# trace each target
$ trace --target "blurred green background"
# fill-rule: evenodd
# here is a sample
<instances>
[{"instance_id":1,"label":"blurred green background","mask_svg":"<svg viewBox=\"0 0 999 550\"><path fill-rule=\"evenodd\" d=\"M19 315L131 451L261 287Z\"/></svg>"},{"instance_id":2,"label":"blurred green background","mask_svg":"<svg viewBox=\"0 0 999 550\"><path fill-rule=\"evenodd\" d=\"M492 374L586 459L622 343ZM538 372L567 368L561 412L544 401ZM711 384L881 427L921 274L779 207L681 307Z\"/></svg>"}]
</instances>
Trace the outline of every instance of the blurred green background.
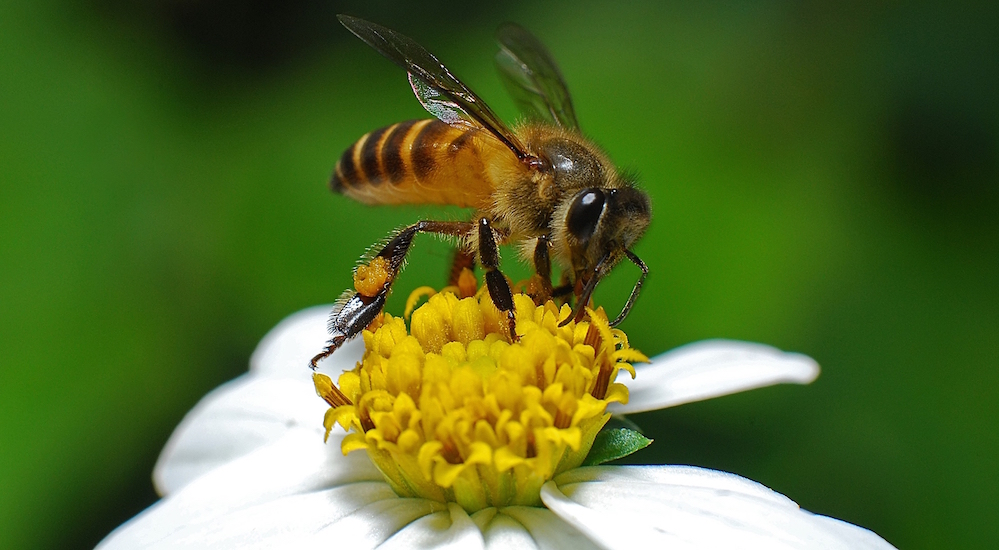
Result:
<instances>
[{"instance_id":1,"label":"blurred green background","mask_svg":"<svg viewBox=\"0 0 999 550\"><path fill-rule=\"evenodd\" d=\"M366 209L327 192L326 180L341 151L367 130L423 115L401 72L335 24L335 12L353 13L403 31L429 47L509 120L516 115L492 68L493 30L503 20L517 20L540 35L559 59L584 127L620 165L638 170L654 202L654 225L636 250L653 269L644 294L624 325L633 343L651 355L702 337L727 337L763 342L814 356L824 368L811 387L780 386L635 417L658 440L635 461L695 464L740 473L786 494L807 509L870 527L901 548L987 547L999 540L999 221L998 11L994 3L744 2L514 2L473 9L469 3L156 0L45 1L0 3L0 462L0 548L86 548L156 499L149 477L158 452L183 414L213 387L244 372L255 343L281 318L303 307L332 301L350 282L350 269L364 248L393 228L435 211L416 208ZM428 237L420 241L388 307L398 312L409 289L442 280L448 248ZM614 309L627 295L637 270L624 265L600 288L596 299ZM522 274L508 250L506 269Z\"/></svg>"}]
</instances>

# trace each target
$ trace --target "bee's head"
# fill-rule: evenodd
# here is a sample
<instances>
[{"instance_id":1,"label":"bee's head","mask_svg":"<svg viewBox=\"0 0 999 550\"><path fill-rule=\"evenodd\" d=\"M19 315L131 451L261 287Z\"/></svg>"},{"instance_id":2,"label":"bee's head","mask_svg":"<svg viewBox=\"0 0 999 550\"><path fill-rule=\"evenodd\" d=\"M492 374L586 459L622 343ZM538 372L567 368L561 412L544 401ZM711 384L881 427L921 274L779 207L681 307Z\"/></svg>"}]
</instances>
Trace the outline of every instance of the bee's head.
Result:
<instances>
[{"instance_id":1,"label":"bee's head","mask_svg":"<svg viewBox=\"0 0 999 550\"><path fill-rule=\"evenodd\" d=\"M570 200L564 214L566 244L573 270L577 276L584 276L585 271L602 277L644 233L650 221L650 207L648 195L630 185L616 188L588 188L578 191Z\"/></svg>"},{"instance_id":2,"label":"bee's head","mask_svg":"<svg viewBox=\"0 0 999 550\"><path fill-rule=\"evenodd\" d=\"M541 164L550 172L555 188L572 190L562 197L550 220L553 251L556 258L571 271L576 288L578 301L573 319L579 320L596 283L623 258L627 257L642 269L643 275L636 285L624 310L614 323L623 319L635 298L647 272L646 266L629 250L646 230L650 221L651 210L648 196L631 183L630 179L619 176L603 153L581 138L555 137L544 142L541 147Z\"/></svg>"},{"instance_id":3,"label":"bee's head","mask_svg":"<svg viewBox=\"0 0 999 550\"><path fill-rule=\"evenodd\" d=\"M605 188L595 187L585 188L575 193L566 203L561 213L564 224L561 243L568 258L576 281L582 284L574 317L578 319L597 282L613 268L621 259L627 257L642 269L643 274L634 288L631 297L614 324L623 320L637 295L647 271L645 265L629 249L644 233L650 223L650 203L647 194L627 184L619 187Z\"/></svg>"},{"instance_id":4,"label":"bee's head","mask_svg":"<svg viewBox=\"0 0 999 550\"><path fill-rule=\"evenodd\" d=\"M649 223L650 207L647 195L625 179L618 176L610 162L596 147L577 136L573 139L554 137L547 140L540 146L542 164L548 169L555 187L567 191L553 215L552 226L557 256L571 267L577 277L584 271L591 271L605 254L611 253L606 271L623 256L623 250L628 249L644 232Z\"/></svg>"}]
</instances>

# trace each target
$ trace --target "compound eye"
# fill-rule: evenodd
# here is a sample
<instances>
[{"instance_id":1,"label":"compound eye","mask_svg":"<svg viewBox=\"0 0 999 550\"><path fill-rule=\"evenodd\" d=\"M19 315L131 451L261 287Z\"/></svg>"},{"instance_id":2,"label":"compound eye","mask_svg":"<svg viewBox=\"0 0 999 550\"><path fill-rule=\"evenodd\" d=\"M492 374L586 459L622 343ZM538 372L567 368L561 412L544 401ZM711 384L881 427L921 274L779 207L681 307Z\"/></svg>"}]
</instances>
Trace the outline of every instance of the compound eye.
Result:
<instances>
[{"instance_id":1,"label":"compound eye","mask_svg":"<svg viewBox=\"0 0 999 550\"><path fill-rule=\"evenodd\" d=\"M599 189L590 188L578 193L570 207L567 214L567 229L580 243L584 243L590 239L596 229L606 201L605 193Z\"/></svg>"}]
</instances>

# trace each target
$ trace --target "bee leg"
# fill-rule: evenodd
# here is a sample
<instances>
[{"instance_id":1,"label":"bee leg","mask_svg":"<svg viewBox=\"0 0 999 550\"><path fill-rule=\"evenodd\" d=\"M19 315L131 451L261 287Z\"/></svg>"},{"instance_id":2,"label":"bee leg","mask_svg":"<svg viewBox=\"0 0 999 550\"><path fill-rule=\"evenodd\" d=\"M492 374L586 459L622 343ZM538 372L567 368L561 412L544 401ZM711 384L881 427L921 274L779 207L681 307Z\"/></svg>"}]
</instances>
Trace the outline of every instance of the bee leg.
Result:
<instances>
[{"instance_id":1,"label":"bee leg","mask_svg":"<svg viewBox=\"0 0 999 550\"><path fill-rule=\"evenodd\" d=\"M463 236L472 230L471 222L451 222L421 221L399 231L379 252L376 256L387 260L387 276L381 288L373 295L365 295L360 292L346 293L343 300L339 301L331 314L328 326L331 337L323 351L311 359L310 366L315 371L319 361L331 355L346 342L359 334L376 319L384 306L392 284L401 269L414 237L418 233L432 233L455 236Z\"/></svg>"},{"instance_id":2,"label":"bee leg","mask_svg":"<svg viewBox=\"0 0 999 550\"><path fill-rule=\"evenodd\" d=\"M537 238L537 242L534 250L533 261L536 275L541 285L541 289L536 292L532 297L537 305L539 305L552 298L553 288L551 280L551 262L549 252L549 239L545 234Z\"/></svg>"},{"instance_id":3,"label":"bee leg","mask_svg":"<svg viewBox=\"0 0 999 550\"><path fill-rule=\"evenodd\" d=\"M499 270L499 254L495 234L488 219L484 217L478 221L479 261L486 270L486 282L488 291L494 304L498 309L507 313L511 338L512 342L519 339L515 331L515 318L512 291L506 278Z\"/></svg>"},{"instance_id":4,"label":"bee leg","mask_svg":"<svg viewBox=\"0 0 999 550\"><path fill-rule=\"evenodd\" d=\"M565 297L573 293L574 288L574 284L566 284L558 287L553 288L552 292L552 296L558 298Z\"/></svg>"}]
</instances>

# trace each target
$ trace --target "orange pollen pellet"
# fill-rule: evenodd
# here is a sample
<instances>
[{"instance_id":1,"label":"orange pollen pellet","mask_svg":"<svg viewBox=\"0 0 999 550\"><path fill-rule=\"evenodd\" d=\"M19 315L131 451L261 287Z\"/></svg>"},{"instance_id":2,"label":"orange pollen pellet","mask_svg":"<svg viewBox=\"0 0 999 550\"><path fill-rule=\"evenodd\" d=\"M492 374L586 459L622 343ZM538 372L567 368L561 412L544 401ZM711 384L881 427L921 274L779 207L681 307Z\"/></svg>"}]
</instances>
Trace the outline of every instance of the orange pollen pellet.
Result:
<instances>
[{"instance_id":1,"label":"orange pollen pellet","mask_svg":"<svg viewBox=\"0 0 999 550\"><path fill-rule=\"evenodd\" d=\"M384 257L376 256L369 264L358 266L354 273L354 288L362 295L368 297L373 297L383 290L389 279L388 261Z\"/></svg>"}]
</instances>

